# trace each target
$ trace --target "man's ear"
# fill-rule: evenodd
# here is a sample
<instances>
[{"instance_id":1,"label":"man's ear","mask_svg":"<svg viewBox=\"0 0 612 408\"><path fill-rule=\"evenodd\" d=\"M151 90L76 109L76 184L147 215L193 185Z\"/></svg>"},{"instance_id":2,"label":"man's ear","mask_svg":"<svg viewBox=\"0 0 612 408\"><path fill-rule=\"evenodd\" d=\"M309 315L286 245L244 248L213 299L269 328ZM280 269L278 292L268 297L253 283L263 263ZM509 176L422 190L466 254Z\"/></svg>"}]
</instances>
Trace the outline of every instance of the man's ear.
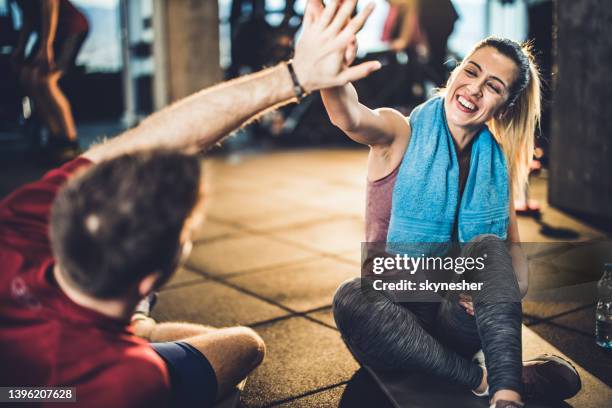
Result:
<instances>
[{"instance_id":1,"label":"man's ear","mask_svg":"<svg viewBox=\"0 0 612 408\"><path fill-rule=\"evenodd\" d=\"M514 105L515 104L504 104L502 107L501 106L495 116L496 119L501 120L505 118L509 114L512 109Z\"/></svg>"},{"instance_id":2,"label":"man's ear","mask_svg":"<svg viewBox=\"0 0 612 408\"><path fill-rule=\"evenodd\" d=\"M185 262L191 253L191 252L193 248L193 243L190 238L181 245L179 257L179 264L181 264Z\"/></svg>"},{"instance_id":3,"label":"man's ear","mask_svg":"<svg viewBox=\"0 0 612 408\"><path fill-rule=\"evenodd\" d=\"M138 294L141 299L151 293L156 287L157 282L161 279L162 275L160 272L153 272L144 277L140 282L138 286Z\"/></svg>"}]
</instances>

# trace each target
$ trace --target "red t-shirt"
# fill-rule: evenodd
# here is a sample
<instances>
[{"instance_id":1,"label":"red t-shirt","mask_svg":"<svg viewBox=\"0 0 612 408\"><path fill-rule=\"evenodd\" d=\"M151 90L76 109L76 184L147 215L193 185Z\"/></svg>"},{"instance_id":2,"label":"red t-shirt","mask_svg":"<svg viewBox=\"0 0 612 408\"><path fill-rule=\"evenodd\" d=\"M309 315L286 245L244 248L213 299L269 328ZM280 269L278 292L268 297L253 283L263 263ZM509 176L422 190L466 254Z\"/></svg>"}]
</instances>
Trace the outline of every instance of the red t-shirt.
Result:
<instances>
[{"instance_id":1,"label":"red t-shirt","mask_svg":"<svg viewBox=\"0 0 612 408\"><path fill-rule=\"evenodd\" d=\"M119 321L78 305L69 299L54 281L52 271L54 260L51 252L48 230L51 205L60 188L74 173L91 165L87 159L80 158L46 174L42 179L18 189L0 203L0 386L75 386L77 403L69 406L96 407L154 407L167 406L170 394L169 376L164 362L145 341L134 336L127 322Z\"/></svg>"}]
</instances>

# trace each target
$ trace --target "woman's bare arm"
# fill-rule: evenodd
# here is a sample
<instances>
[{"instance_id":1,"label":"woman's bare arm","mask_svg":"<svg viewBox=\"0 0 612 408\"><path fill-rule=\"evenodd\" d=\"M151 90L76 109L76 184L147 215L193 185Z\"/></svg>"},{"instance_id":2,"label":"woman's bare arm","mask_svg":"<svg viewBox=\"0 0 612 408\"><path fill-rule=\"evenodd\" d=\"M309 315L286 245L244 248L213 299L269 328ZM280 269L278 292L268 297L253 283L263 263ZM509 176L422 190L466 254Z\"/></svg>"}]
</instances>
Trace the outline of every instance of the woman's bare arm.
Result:
<instances>
[{"instance_id":1,"label":"woman's bare arm","mask_svg":"<svg viewBox=\"0 0 612 408\"><path fill-rule=\"evenodd\" d=\"M322 99L331 121L336 126L342 130L352 139L359 143L372 146L380 145L389 147L399 135L404 135L409 131L406 119L400 112L390 108L383 108L372 110L359 102L357 92L353 85L349 83L344 86L321 90Z\"/></svg>"}]
</instances>

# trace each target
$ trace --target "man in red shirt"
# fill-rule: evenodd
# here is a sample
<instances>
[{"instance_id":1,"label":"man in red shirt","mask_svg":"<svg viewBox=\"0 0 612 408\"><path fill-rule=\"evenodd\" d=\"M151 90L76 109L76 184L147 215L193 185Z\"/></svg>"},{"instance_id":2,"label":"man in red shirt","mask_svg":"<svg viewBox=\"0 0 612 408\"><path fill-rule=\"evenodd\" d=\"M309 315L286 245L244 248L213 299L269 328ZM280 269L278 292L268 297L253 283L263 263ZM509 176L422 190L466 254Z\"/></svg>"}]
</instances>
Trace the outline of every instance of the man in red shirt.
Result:
<instances>
[{"instance_id":1,"label":"man in red shirt","mask_svg":"<svg viewBox=\"0 0 612 408\"><path fill-rule=\"evenodd\" d=\"M137 304L169 279L181 259L189 253L191 231L200 216L200 165L191 154L215 145L220 139L263 110L298 99L310 92L360 79L381 66L375 61L348 68L343 62L346 54L354 52L353 39L371 11L370 7L351 20L354 0L322 7L320 0L309 1L302 35L296 46L294 60L197 93L151 116L137 127L105 143L95 146L77 159L46 174L42 179L18 189L0 203L0 386L74 387L78 407L109 407L208 406L234 386L261 362L265 350L262 340L253 330L242 327L218 329L185 323L158 323L146 318L131 319Z\"/></svg>"}]
</instances>

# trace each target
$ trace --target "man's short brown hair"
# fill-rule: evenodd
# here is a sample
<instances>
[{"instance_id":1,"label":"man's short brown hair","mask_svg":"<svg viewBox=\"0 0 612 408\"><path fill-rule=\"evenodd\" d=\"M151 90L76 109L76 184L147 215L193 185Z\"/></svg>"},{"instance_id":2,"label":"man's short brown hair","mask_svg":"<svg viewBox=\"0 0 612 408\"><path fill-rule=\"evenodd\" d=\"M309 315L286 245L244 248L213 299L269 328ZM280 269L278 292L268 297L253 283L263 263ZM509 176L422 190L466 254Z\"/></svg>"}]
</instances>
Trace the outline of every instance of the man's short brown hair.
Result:
<instances>
[{"instance_id":1,"label":"man's short brown hair","mask_svg":"<svg viewBox=\"0 0 612 408\"><path fill-rule=\"evenodd\" d=\"M81 175L70 181L60 191L53 204L51 218L51 240L54 256L68 279L78 288L88 294L101 299L120 298L135 284L151 272L161 272L165 283L177 266L181 246L180 237L186 220L198 202L201 173L199 162L195 157L172 151L149 151L122 155L94 166Z\"/></svg>"}]
</instances>

